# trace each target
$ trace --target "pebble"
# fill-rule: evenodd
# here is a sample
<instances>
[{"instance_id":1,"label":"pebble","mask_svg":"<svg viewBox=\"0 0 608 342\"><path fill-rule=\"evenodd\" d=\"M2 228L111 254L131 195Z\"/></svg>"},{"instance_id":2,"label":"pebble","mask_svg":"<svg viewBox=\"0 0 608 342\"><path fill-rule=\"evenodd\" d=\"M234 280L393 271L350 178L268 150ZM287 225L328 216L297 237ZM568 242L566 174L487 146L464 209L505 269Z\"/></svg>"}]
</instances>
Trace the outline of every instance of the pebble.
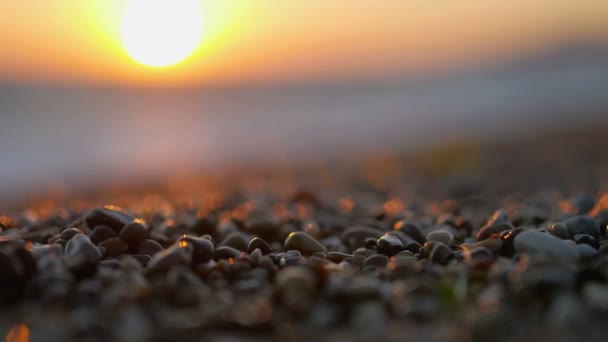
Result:
<instances>
[{"instance_id":1,"label":"pebble","mask_svg":"<svg viewBox=\"0 0 608 342\"><path fill-rule=\"evenodd\" d=\"M512 230L514 228L513 227L510 223L506 222L500 222L487 226L483 227L477 234L477 237L478 241L484 240L489 238L495 235L497 235L504 231Z\"/></svg>"},{"instance_id":2,"label":"pebble","mask_svg":"<svg viewBox=\"0 0 608 342\"><path fill-rule=\"evenodd\" d=\"M136 245L148 238L148 231L146 227L142 222L136 220L126 224L121 230L119 234L119 238L123 241L131 245Z\"/></svg>"},{"instance_id":3,"label":"pebble","mask_svg":"<svg viewBox=\"0 0 608 342\"><path fill-rule=\"evenodd\" d=\"M95 244L97 245L104 241L118 236L110 227L101 225L100 226L96 226L93 230L90 236L91 241Z\"/></svg>"},{"instance_id":4,"label":"pebble","mask_svg":"<svg viewBox=\"0 0 608 342\"><path fill-rule=\"evenodd\" d=\"M284 247L287 251L291 249L300 251L304 255L311 255L318 252L325 252L327 251L326 247L316 240L307 234L303 232L292 232L287 238L284 243Z\"/></svg>"},{"instance_id":5,"label":"pebble","mask_svg":"<svg viewBox=\"0 0 608 342\"><path fill-rule=\"evenodd\" d=\"M225 239L218 244L218 247L222 247L224 246L231 247L240 251L245 251L248 245L251 238L249 235L241 232L232 232L225 237Z\"/></svg>"},{"instance_id":6,"label":"pebble","mask_svg":"<svg viewBox=\"0 0 608 342\"><path fill-rule=\"evenodd\" d=\"M159 272L166 272L176 266L190 266L192 260L193 248L190 244L175 244L170 247L160 252L155 254L149 262L147 266L148 270Z\"/></svg>"},{"instance_id":7,"label":"pebble","mask_svg":"<svg viewBox=\"0 0 608 342\"><path fill-rule=\"evenodd\" d=\"M147 239L141 242L137 247L137 253L143 255L153 256L157 253L163 250L163 247L157 242L153 240Z\"/></svg>"},{"instance_id":8,"label":"pebble","mask_svg":"<svg viewBox=\"0 0 608 342\"><path fill-rule=\"evenodd\" d=\"M596 220L589 216L582 215L569 218L563 221L567 228L571 236L575 236L577 234L586 234L591 236L595 238L599 238L600 233L600 229L598 224Z\"/></svg>"},{"instance_id":9,"label":"pebble","mask_svg":"<svg viewBox=\"0 0 608 342\"><path fill-rule=\"evenodd\" d=\"M104 241L99 244L99 246L105 249L105 255L111 257L115 257L127 251L129 246L123 241L116 237Z\"/></svg>"},{"instance_id":10,"label":"pebble","mask_svg":"<svg viewBox=\"0 0 608 342\"><path fill-rule=\"evenodd\" d=\"M454 241L454 235L450 232L446 230L437 230L427 234L426 239L427 241L432 242L430 241L440 242L444 244L444 245L451 246Z\"/></svg>"},{"instance_id":11,"label":"pebble","mask_svg":"<svg viewBox=\"0 0 608 342\"><path fill-rule=\"evenodd\" d=\"M189 244L193 246L192 259L192 264L197 265L206 262L212 259L215 250L212 242L207 239L190 236L184 236L177 241L178 246L184 244Z\"/></svg>"},{"instance_id":12,"label":"pebble","mask_svg":"<svg viewBox=\"0 0 608 342\"><path fill-rule=\"evenodd\" d=\"M375 254L368 257L364 260L363 265L364 269L374 268L378 268L378 267L382 268L386 266L389 260L389 257L385 255L381 254Z\"/></svg>"},{"instance_id":13,"label":"pebble","mask_svg":"<svg viewBox=\"0 0 608 342\"><path fill-rule=\"evenodd\" d=\"M549 232L553 235L561 239L569 239L571 238L570 233L567 227L564 223L560 222L556 222L556 223L551 224L548 229Z\"/></svg>"},{"instance_id":14,"label":"pebble","mask_svg":"<svg viewBox=\"0 0 608 342\"><path fill-rule=\"evenodd\" d=\"M254 197L248 187L219 197L213 180L194 191L210 198L200 201L171 201L162 194L147 195L130 203L121 198L136 215L114 207L59 210L47 219L39 208L15 215L0 213L0 302L7 316L26 323L33 340L98 340L101 335L113 340L262 340L277 339L362 340L452 340L523 339L578 339L600 340L605 335L601 320L608 277L608 240L605 235L608 213L602 198L597 205L587 193L568 198L555 191L542 191L530 197L502 197L500 178L477 193L444 201L427 200L425 184L369 184L363 180L349 194L311 193L315 203L305 200L283 201L295 183L277 176L278 193L270 186ZM322 180L331 189L331 179ZM428 198L442 193L431 191ZM497 205L505 207L492 213Z\"/></svg>"},{"instance_id":15,"label":"pebble","mask_svg":"<svg viewBox=\"0 0 608 342\"><path fill-rule=\"evenodd\" d=\"M259 249L263 255L268 255L271 251L270 245L263 240L257 237L255 237L248 243L247 250L245 250L249 253L253 252L255 249Z\"/></svg>"},{"instance_id":16,"label":"pebble","mask_svg":"<svg viewBox=\"0 0 608 342\"><path fill-rule=\"evenodd\" d=\"M390 257L400 252L405 249L402 241L397 237L393 235L385 234L381 238L377 239L377 248L378 252L386 255Z\"/></svg>"},{"instance_id":17,"label":"pebble","mask_svg":"<svg viewBox=\"0 0 608 342\"><path fill-rule=\"evenodd\" d=\"M85 216L84 221L87 227L91 228L96 227L100 225L104 225L109 227L117 233L128 223L134 220L134 216L131 215L125 212L120 209L113 207L105 207L103 208L97 208L92 210Z\"/></svg>"},{"instance_id":18,"label":"pebble","mask_svg":"<svg viewBox=\"0 0 608 342\"><path fill-rule=\"evenodd\" d=\"M64 240L67 241L68 241L77 234L81 234L83 233L80 229L74 228L69 228L62 231L59 238Z\"/></svg>"},{"instance_id":19,"label":"pebble","mask_svg":"<svg viewBox=\"0 0 608 342\"><path fill-rule=\"evenodd\" d=\"M515 237L513 242L516 253L524 253L533 258L539 258L560 261L567 263L575 263L579 256L578 251L576 247L564 241L549 234L529 230L520 233Z\"/></svg>"},{"instance_id":20,"label":"pebble","mask_svg":"<svg viewBox=\"0 0 608 342\"><path fill-rule=\"evenodd\" d=\"M355 250L356 248L364 246L367 238L373 238L378 239L383 235L383 231L379 230L380 229L364 226L353 226L346 229L341 235L344 242L351 250Z\"/></svg>"}]
</instances>

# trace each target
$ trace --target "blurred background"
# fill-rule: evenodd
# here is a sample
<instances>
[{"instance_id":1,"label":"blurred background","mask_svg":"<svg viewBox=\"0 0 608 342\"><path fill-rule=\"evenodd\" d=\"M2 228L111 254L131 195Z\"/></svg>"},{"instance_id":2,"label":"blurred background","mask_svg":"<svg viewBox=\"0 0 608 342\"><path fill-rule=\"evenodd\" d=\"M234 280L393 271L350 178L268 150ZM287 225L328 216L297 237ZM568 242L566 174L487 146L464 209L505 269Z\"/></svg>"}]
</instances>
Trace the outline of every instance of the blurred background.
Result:
<instances>
[{"instance_id":1,"label":"blurred background","mask_svg":"<svg viewBox=\"0 0 608 342\"><path fill-rule=\"evenodd\" d=\"M180 61L167 67L149 67L137 60L125 44L125 10L130 4L125 0L59 0L51 1L0 1L0 189L1 197L14 199L24 194L43 193L55 187L79 187L103 184L109 180L154 180L189 169L219 170L240 165L295 165L309 161L334 163L371 155L415 153L443 146L483 146L499 142L509 144L550 132L575 131L571 136L551 136L549 142L567 144L571 137L585 140L587 133L602 137L608 121L608 2L601 0L578 2L559 0L368 1L284 0L199 0L201 34L195 48ZM153 52L169 49L160 38L149 37ZM161 36L177 22L156 21ZM148 12L144 6L135 17L145 18ZM179 30L167 39L182 40ZM531 149L528 160L538 158Z\"/></svg>"}]
</instances>

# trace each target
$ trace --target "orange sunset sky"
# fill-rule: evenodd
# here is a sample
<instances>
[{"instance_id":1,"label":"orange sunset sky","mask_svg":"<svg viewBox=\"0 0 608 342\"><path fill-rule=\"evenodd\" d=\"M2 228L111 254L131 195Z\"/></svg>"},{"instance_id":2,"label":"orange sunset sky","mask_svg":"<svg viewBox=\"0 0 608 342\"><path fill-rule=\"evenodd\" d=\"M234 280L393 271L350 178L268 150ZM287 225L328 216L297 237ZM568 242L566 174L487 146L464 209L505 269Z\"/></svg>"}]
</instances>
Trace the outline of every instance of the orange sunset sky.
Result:
<instances>
[{"instance_id":1,"label":"orange sunset sky","mask_svg":"<svg viewBox=\"0 0 608 342\"><path fill-rule=\"evenodd\" d=\"M515 56L575 41L608 43L608 0L571 1L567 0L463 0L459 1L397 0L202 0L203 40L193 54L181 63L164 69L154 69L137 64L126 53L121 41L120 22L127 0L29 0L31 1L0 1L0 81L33 82L49 82L55 84L155 85L177 85L316 80L321 79L361 79L395 77L432 70L438 71Z\"/></svg>"}]
</instances>

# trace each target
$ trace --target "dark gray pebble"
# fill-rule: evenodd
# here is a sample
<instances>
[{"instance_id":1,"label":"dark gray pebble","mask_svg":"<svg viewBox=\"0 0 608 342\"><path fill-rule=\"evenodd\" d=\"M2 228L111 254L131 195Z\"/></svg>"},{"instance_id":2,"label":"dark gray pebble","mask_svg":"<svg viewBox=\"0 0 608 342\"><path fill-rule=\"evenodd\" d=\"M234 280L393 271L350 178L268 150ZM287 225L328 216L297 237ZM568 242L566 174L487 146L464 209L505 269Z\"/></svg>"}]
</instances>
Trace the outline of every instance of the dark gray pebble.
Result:
<instances>
[{"instance_id":1,"label":"dark gray pebble","mask_svg":"<svg viewBox=\"0 0 608 342\"><path fill-rule=\"evenodd\" d=\"M127 251L128 247L128 245L123 241L117 237L116 237L104 241L99 244L99 246L104 248L106 256L113 257L117 256Z\"/></svg>"},{"instance_id":2,"label":"dark gray pebble","mask_svg":"<svg viewBox=\"0 0 608 342\"><path fill-rule=\"evenodd\" d=\"M163 247L157 242L153 240L147 239L143 241L137 246L137 253L140 254L146 255L153 256L157 253L163 250Z\"/></svg>"},{"instance_id":3,"label":"dark gray pebble","mask_svg":"<svg viewBox=\"0 0 608 342\"><path fill-rule=\"evenodd\" d=\"M98 245L100 243L108 239L112 238L117 237L117 234L110 227L102 225L101 225L94 228L90 236L90 238L93 243Z\"/></svg>"},{"instance_id":4,"label":"dark gray pebble","mask_svg":"<svg viewBox=\"0 0 608 342\"><path fill-rule=\"evenodd\" d=\"M60 235L60 239L62 239L68 241L74 236L77 234L81 234L83 233L80 229L74 228L68 228L64 230L63 230Z\"/></svg>"},{"instance_id":5,"label":"dark gray pebble","mask_svg":"<svg viewBox=\"0 0 608 342\"><path fill-rule=\"evenodd\" d=\"M253 238L253 240L252 238L247 247L247 252L250 253L254 251L255 249L259 249L263 255L269 254L271 251L270 245L262 239L257 237Z\"/></svg>"},{"instance_id":6,"label":"dark gray pebble","mask_svg":"<svg viewBox=\"0 0 608 342\"><path fill-rule=\"evenodd\" d=\"M213 257L214 251L214 246L212 242L207 239L190 236L185 236L180 238L177 243L180 244L187 243L193 245L192 263L195 265L205 262L209 261Z\"/></svg>"},{"instance_id":7,"label":"dark gray pebble","mask_svg":"<svg viewBox=\"0 0 608 342\"><path fill-rule=\"evenodd\" d=\"M586 234L590 235L595 238L599 238L600 233L600 229L598 224L596 220L589 216L582 215L569 218L563 221L567 228L571 236L578 234Z\"/></svg>"},{"instance_id":8,"label":"dark gray pebble","mask_svg":"<svg viewBox=\"0 0 608 342\"><path fill-rule=\"evenodd\" d=\"M101 208L97 208L92 210L87 213L84 219L86 225L90 228L95 227L101 225L105 225L113 229L117 233L128 223L134 220L134 216L131 215L117 208L113 207L105 207Z\"/></svg>"},{"instance_id":9,"label":"dark gray pebble","mask_svg":"<svg viewBox=\"0 0 608 342\"><path fill-rule=\"evenodd\" d=\"M178 265L186 266L190 266L193 252L193 247L189 244L174 244L168 248L154 255L147 265L148 269L158 272L165 272Z\"/></svg>"},{"instance_id":10,"label":"dark gray pebble","mask_svg":"<svg viewBox=\"0 0 608 342\"><path fill-rule=\"evenodd\" d=\"M119 236L121 240L131 245L136 245L148 238L148 231L145 225L140 220L135 220L125 225L121 230Z\"/></svg>"},{"instance_id":11,"label":"dark gray pebble","mask_svg":"<svg viewBox=\"0 0 608 342\"><path fill-rule=\"evenodd\" d=\"M311 255L317 252L326 252L326 247L316 240L307 234L303 232L292 232L287 238L284 243L284 248L288 250L292 249L300 251L303 255Z\"/></svg>"},{"instance_id":12,"label":"dark gray pebble","mask_svg":"<svg viewBox=\"0 0 608 342\"><path fill-rule=\"evenodd\" d=\"M392 256L396 254L405 249L402 241L396 236L388 234L384 234L381 238L377 239L377 247L378 253L384 254L388 256Z\"/></svg>"}]
</instances>

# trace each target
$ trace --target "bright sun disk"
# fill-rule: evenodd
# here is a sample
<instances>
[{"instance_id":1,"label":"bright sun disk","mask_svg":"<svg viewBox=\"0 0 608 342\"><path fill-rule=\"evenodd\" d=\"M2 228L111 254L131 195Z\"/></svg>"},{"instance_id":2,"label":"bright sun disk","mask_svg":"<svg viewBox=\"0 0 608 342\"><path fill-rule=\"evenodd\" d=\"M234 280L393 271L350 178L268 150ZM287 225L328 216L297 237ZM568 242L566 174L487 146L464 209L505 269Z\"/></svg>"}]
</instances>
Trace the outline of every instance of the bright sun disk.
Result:
<instances>
[{"instance_id":1,"label":"bright sun disk","mask_svg":"<svg viewBox=\"0 0 608 342\"><path fill-rule=\"evenodd\" d=\"M153 67L164 67L173 65L183 60L193 53L201 40L202 32L202 15L199 0L130 0L126 7L122 18L121 33L124 46L131 58L142 64Z\"/></svg>"}]
</instances>

